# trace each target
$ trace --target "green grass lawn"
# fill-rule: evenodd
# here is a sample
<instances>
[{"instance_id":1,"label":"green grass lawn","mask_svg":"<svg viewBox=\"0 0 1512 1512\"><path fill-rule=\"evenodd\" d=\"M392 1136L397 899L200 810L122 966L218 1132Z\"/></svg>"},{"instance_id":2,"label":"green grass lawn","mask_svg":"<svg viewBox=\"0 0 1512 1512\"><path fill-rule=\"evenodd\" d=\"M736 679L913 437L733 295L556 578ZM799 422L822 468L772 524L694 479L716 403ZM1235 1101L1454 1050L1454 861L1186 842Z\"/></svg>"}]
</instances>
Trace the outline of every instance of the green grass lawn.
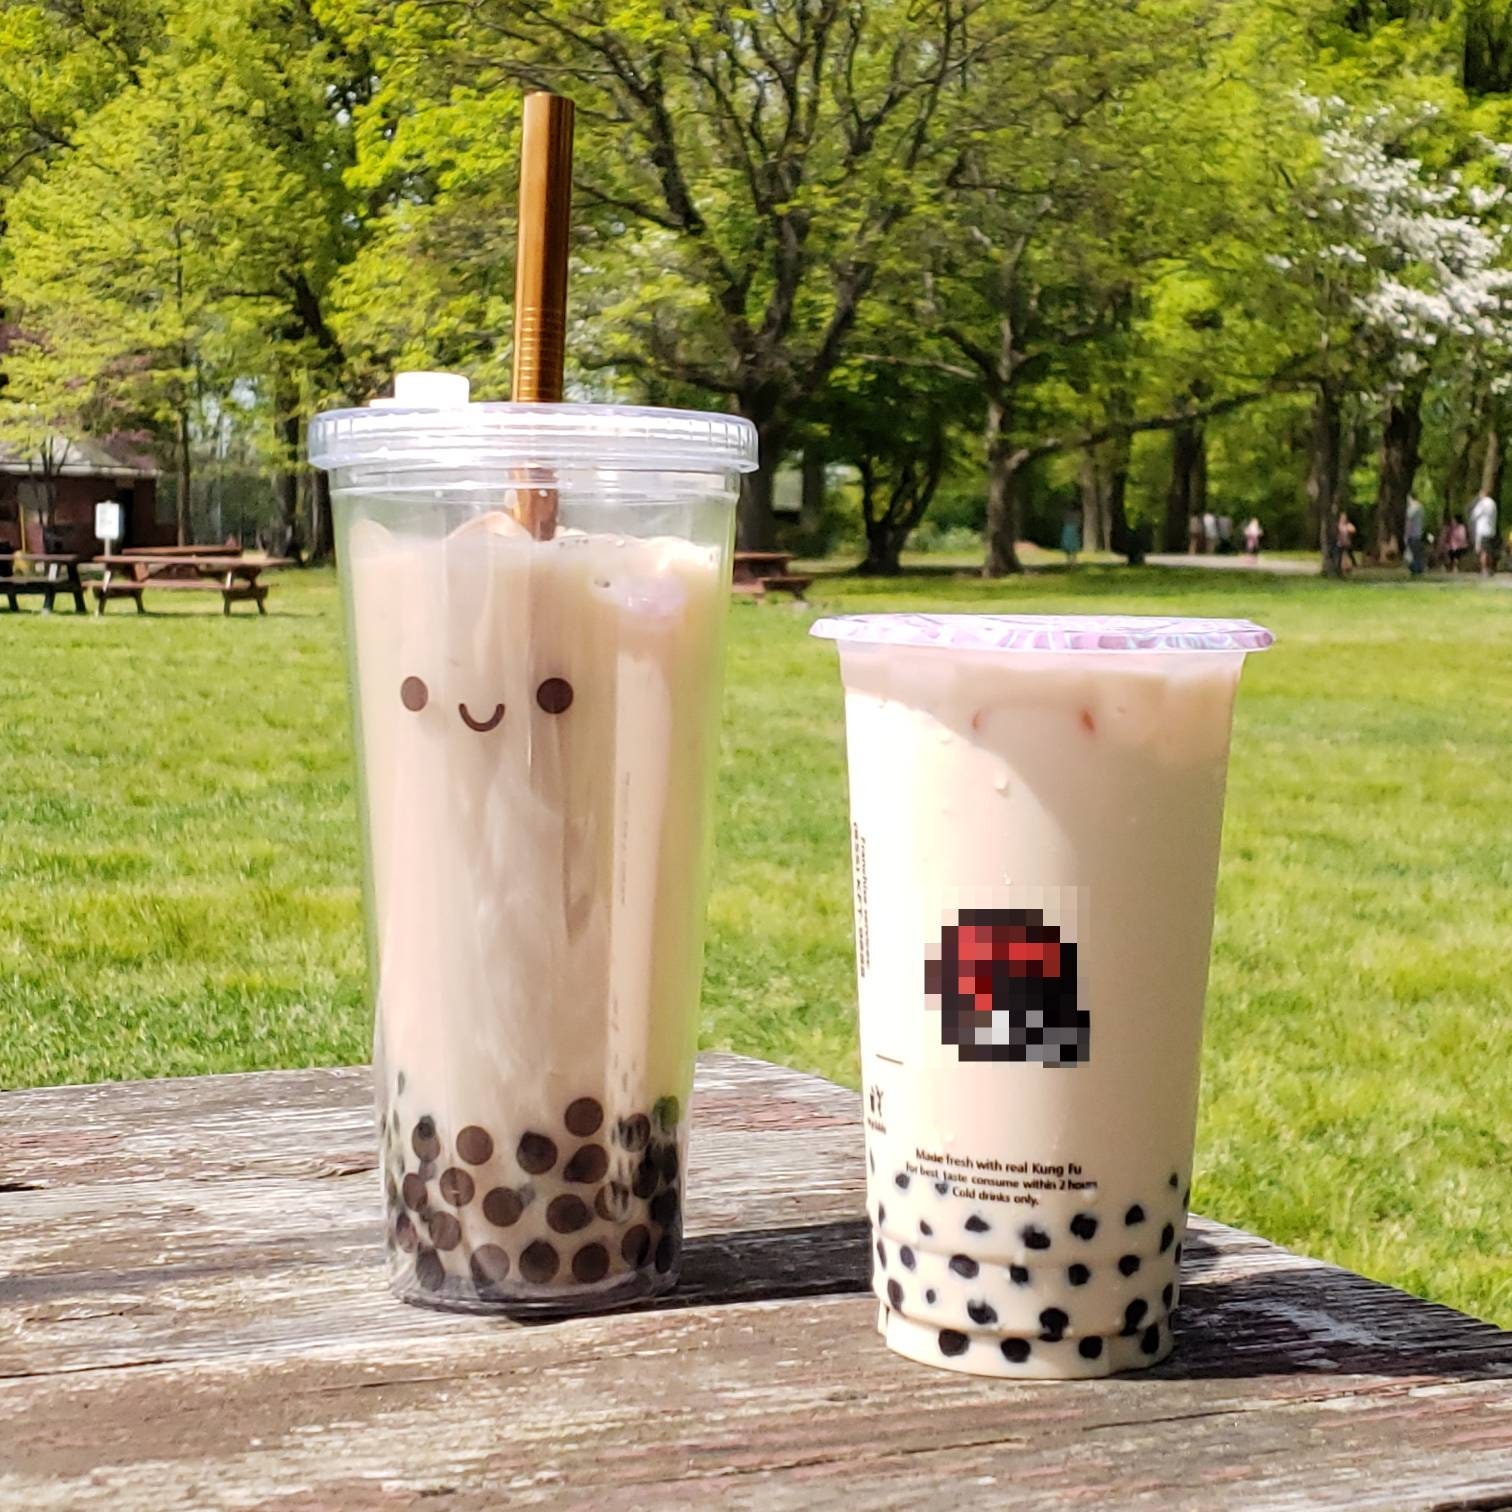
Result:
<instances>
[{"instance_id":1,"label":"green grass lawn","mask_svg":"<svg viewBox=\"0 0 1512 1512\"><path fill-rule=\"evenodd\" d=\"M992 608L1249 614L1278 631L1278 649L1250 663L1239 702L1215 946L1196 1208L1503 1324L1512 1324L1512 1019L1505 1008L1512 943L1512 682L1502 668L1512 597L1477 586L1332 584L1310 579L1097 567L998 584L934 573L888 583L824 578L809 606L735 606L702 1041L857 1080L841 707L833 650L805 637L821 608ZM154 617L0 616L0 911L0 1086L358 1061L368 1053L348 732L334 579L314 572L279 577L268 620L170 607Z\"/></svg>"}]
</instances>

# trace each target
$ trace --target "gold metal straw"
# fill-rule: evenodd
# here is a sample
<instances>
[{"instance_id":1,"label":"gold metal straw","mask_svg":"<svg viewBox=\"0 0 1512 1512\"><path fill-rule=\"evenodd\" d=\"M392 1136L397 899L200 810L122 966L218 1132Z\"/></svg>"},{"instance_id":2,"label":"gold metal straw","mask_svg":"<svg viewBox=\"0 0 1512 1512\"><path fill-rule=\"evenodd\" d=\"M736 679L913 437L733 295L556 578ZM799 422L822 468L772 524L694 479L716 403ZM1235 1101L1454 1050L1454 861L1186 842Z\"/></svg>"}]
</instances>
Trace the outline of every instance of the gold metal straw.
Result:
<instances>
[{"instance_id":1,"label":"gold metal straw","mask_svg":"<svg viewBox=\"0 0 1512 1512\"><path fill-rule=\"evenodd\" d=\"M563 395L574 110L571 100L548 92L533 92L524 97L514 315L512 399L517 402L560 402ZM522 489L517 496L516 514L538 539L550 539L556 528L557 492L538 488Z\"/></svg>"}]
</instances>

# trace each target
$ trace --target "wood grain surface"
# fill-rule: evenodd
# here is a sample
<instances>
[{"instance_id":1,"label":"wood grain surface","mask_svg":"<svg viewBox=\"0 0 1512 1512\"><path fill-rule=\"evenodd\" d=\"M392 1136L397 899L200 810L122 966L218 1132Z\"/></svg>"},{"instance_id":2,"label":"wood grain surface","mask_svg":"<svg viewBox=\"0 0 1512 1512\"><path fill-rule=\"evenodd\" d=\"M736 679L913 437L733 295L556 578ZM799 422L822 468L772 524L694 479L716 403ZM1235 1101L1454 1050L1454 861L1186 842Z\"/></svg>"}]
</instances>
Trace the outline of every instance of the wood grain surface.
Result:
<instances>
[{"instance_id":1,"label":"wood grain surface","mask_svg":"<svg viewBox=\"0 0 1512 1512\"><path fill-rule=\"evenodd\" d=\"M917 1507L942 1497L964 1507L1512 1508L1512 1335L1198 1218L1185 1251L1179 1355L1156 1371L1101 1382L1013 1384L932 1371L889 1355L873 1332L857 1098L820 1080L733 1056L700 1060L689 1177L684 1282L670 1298L618 1315L527 1325L421 1311L391 1300L383 1288L380 1202L367 1071L358 1068L23 1091L0 1099L0 1506L35 1508L482 1508L548 1505L592 1507Z\"/></svg>"}]
</instances>

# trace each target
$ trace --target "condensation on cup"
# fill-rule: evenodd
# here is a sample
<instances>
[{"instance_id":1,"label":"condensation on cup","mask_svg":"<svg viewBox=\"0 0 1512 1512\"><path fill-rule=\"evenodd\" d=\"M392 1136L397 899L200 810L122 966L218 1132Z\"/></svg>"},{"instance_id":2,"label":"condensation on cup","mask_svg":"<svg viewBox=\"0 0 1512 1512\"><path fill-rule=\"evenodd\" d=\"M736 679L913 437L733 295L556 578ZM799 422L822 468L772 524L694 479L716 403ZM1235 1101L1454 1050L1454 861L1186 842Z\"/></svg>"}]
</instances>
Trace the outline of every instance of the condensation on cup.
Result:
<instances>
[{"instance_id":1,"label":"condensation on cup","mask_svg":"<svg viewBox=\"0 0 1512 1512\"><path fill-rule=\"evenodd\" d=\"M755 466L755 429L732 416L614 406L469 403L467 379L447 374L400 374L392 401L318 416L311 428L311 460L331 471L361 783L377 1099L392 1289L405 1300L464 1310L568 1312L603 1308L670 1288L679 1266L686 1146L700 983L713 759L717 746L731 533L739 475Z\"/></svg>"},{"instance_id":2,"label":"condensation on cup","mask_svg":"<svg viewBox=\"0 0 1512 1512\"><path fill-rule=\"evenodd\" d=\"M1270 645L1270 633L1247 622L1099 617L868 615L820 621L812 633L838 642L845 695L870 1219L880 1328L889 1347L916 1361L982 1375L1053 1378L1091 1377L1154 1364L1169 1354L1191 1177L1201 1035L1233 701L1245 654Z\"/></svg>"}]
</instances>

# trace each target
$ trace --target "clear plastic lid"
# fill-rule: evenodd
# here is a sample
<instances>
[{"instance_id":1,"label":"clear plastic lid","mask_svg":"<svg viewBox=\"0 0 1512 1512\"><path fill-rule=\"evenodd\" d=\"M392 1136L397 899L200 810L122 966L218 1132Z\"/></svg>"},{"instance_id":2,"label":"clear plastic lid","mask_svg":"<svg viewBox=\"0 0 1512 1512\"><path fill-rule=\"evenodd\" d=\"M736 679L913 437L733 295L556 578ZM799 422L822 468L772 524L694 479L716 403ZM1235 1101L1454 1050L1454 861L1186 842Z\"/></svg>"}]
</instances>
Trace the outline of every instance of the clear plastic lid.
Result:
<instances>
[{"instance_id":1,"label":"clear plastic lid","mask_svg":"<svg viewBox=\"0 0 1512 1512\"><path fill-rule=\"evenodd\" d=\"M1264 650L1274 642L1271 632L1249 621L1238 620L1102 615L972 615L892 613L824 618L813 625L811 635L850 644L1019 653L1126 652L1250 652Z\"/></svg>"},{"instance_id":2,"label":"clear plastic lid","mask_svg":"<svg viewBox=\"0 0 1512 1512\"><path fill-rule=\"evenodd\" d=\"M685 471L723 474L751 472L757 467L757 430L748 420L725 414L620 405L466 402L466 379L447 374L401 374L396 381L396 397L362 408L326 411L310 421L308 446L312 464L323 469L380 464L423 467L482 466L615 469L625 471Z\"/></svg>"}]
</instances>

